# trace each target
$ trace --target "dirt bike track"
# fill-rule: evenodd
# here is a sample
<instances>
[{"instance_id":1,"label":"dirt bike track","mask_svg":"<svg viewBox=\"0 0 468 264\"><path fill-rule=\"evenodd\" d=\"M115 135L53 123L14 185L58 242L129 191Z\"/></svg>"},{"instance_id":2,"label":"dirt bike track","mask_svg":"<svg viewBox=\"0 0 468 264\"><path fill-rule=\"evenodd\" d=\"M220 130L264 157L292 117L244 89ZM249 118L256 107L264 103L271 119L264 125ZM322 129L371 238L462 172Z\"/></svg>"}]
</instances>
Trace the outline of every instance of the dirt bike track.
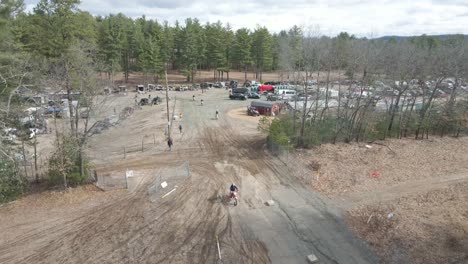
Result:
<instances>
[{"instance_id":1,"label":"dirt bike track","mask_svg":"<svg viewBox=\"0 0 468 264\"><path fill-rule=\"evenodd\" d=\"M135 125L131 122L144 122L135 118L146 118L145 123L155 119L158 130L165 127L164 115L142 112L126 120L117 128L96 136L89 151L96 157L96 168L101 173L121 173L128 169L134 170L134 177L129 179L129 190L104 194L91 201L70 208L66 207L38 213L39 209L28 212L21 211L13 205L0 209L1 224L0 231L5 235L0 238L0 263L307 263L306 256L313 253L320 259L320 263L378 263L377 259L366 245L348 230L336 203L304 187L283 164L267 153L264 148L264 137L257 132L255 123L242 121L226 114L230 110L246 106L249 102L227 100L227 91L211 90L204 94L197 94L197 99L203 97L205 102L203 106L191 100L192 93L177 93L176 111L184 114L182 120L174 121L173 129L174 147L172 152L167 151L163 135L158 135L156 147L148 152L129 154L126 160L120 157L121 142L135 132ZM184 163L189 164L190 173L189 177L165 178L169 186L163 190L154 191L155 175L169 175L171 169ZM232 181L240 187L238 206L234 207L223 200ZM218 258L216 236L218 236L221 249L222 259ZM220 120L213 120L217 108L220 112ZM183 134L177 130L178 124L183 124ZM276 203L271 206L266 205L267 200L272 200ZM164 194L174 188L173 193L162 198Z\"/></svg>"},{"instance_id":2,"label":"dirt bike track","mask_svg":"<svg viewBox=\"0 0 468 264\"><path fill-rule=\"evenodd\" d=\"M340 205L344 208L351 208L357 205L364 205L390 201L397 199L401 197L422 194L430 192L430 191L442 189L458 183L468 182L468 176L467 172L462 174L449 175L443 178L429 178L422 180L409 181L402 184L394 185L380 188L380 189L363 193L353 193L335 198L343 203Z\"/></svg>"}]
</instances>

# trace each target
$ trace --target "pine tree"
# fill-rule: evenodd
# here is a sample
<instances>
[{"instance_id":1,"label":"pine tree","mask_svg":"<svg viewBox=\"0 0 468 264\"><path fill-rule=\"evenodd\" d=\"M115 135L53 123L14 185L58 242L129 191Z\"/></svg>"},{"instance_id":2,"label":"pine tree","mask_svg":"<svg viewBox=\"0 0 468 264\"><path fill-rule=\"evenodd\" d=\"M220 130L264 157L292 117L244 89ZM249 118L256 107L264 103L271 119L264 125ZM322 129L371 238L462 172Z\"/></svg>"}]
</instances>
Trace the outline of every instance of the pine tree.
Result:
<instances>
[{"instance_id":1,"label":"pine tree","mask_svg":"<svg viewBox=\"0 0 468 264\"><path fill-rule=\"evenodd\" d=\"M252 63L251 54L251 49L252 41L249 30L246 28L242 28L237 30L235 35L235 39L233 49L234 57L233 61L237 64L238 68L243 68L245 75L245 80L247 80L247 70L248 66Z\"/></svg>"}]
</instances>

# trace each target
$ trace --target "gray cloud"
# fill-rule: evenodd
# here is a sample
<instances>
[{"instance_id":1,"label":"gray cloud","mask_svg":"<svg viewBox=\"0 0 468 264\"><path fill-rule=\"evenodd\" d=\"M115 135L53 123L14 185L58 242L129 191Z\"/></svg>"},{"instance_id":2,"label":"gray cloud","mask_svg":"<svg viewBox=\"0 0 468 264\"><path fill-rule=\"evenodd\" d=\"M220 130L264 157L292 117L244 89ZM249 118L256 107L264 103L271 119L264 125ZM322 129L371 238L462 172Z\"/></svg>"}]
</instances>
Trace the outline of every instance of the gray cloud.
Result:
<instances>
[{"instance_id":1,"label":"gray cloud","mask_svg":"<svg viewBox=\"0 0 468 264\"><path fill-rule=\"evenodd\" d=\"M319 26L323 35L334 35L342 31L347 31L358 36L402 35L423 34L468 33L468 6L466 0L311 0L243 0L231 1L209 0L136 0L132 1L124 0L82 0L80 8L93 14L103 16L113 13L121 13L134 18L144 15L148 18L160 21L167 21L172 24L177 20L182 23L187 17L197 18L203 23L220 21L224 24L229 23L234 30L241 27L246 27L253 29L258 25L265 26L272 31L276 32L297 25L307 28L314 26ZM25 0L29 11L39 0Z\"/></svg>"}]
</instances>

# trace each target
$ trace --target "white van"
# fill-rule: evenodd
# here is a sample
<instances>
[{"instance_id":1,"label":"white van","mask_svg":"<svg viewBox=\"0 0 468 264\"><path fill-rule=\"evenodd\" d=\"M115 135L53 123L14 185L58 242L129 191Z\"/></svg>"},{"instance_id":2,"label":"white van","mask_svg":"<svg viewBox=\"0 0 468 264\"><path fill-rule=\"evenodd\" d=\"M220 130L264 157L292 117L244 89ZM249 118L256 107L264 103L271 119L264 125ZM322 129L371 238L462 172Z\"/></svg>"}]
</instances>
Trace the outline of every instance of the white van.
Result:
<instances>
[{"instance_id":1,"label":"white van","mask_svg":"<svg viewBox=\"0 0 468 264\"><path fill-rule=\"evenodd\" d=\"M295 94L296 96L296 91L294 90L280 90L278 94L279 95L281 99L285 100L289 100L293 98L294 98Z\"/></svg>"}]
</instances>

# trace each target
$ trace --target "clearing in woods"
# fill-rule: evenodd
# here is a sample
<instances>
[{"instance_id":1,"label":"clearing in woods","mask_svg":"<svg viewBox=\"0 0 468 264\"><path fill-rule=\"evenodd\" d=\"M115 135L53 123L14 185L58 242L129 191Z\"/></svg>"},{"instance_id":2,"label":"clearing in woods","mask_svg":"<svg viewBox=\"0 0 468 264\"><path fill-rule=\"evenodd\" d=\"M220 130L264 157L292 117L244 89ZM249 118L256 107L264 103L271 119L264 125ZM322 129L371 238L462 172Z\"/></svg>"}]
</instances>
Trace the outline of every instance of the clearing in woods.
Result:
<instances>
[{"instance_id":1,"label":"clearing in woods","mask_svg":"<svg viewBox=\"0 0 468 264\"><path fill-rule=\"evenodd\" d=\"M463 263L467 257L466 195L468 139L444 139L418 142L410 140L386 141L384 145L372 144L371 148L358 144L324 145L313 150L291 153L285 162L269 155L264 146L265 138L257 130L258 118L245 115L249 101L229 100L225 89L212 89L204 93L200 91L171 92L170 108L175 110L172 133L174 144L173 151L168 151L165 132L167 125L165 104L142 107L116 125L90 138L87 151L104 185L115 184L118 190L104 192L91 185L60 192L48 192L29 195L16 202L0 207L0 263L295 263L306 263L306 256L313 253L324 263ZM110 106L100 114L104 117L134 104L134 92L126 96L109 96L108 102ZM224 198L232 181L240 187L240 204L235 207ZM367 246L349 230L348 226L361 238L368 241L379 257L379 261ZM128 179L128 190L124 190L126 170L132 170L134 175ZM39 135L40 142L51 142L50 135ZM219 240L222 259L219 261L216 236ZM214 119L216 108L220 111L219 120ZM164 95L160 92L152 92L151 97ZM159 186L164 181L169 185L164 189ZM276 202L271 206L267 205L270 200ZM183 126L182 133L176 128Z\"/></svg>"},{"instance_id":2,"label":"clearing in woods","mask_svg":"<svg viewBox=\"0 0 468 264\"><path fill-rule=\"evenodd\" d=\"M163 130L167 123L164 105L143 107L117 125L90 139L88 152L92 158L99 175L123 177L127 169L135 173L128 181L128 189L103 192L93 187L76 188L64 194L51 192L29 196L0 208L0 263L244 263L306 263L307 255L314 254L324 263L378 263L372 252L348 230L339 210L335 210L333 202L303 186L284 164L268 154L264 148L264 137L256 130L256 123L234 118L231 110L247 107L248 102L229 100L225 89L214 89L207 92L171 92L171 104L176 101L175 111L178 117L173 122L174 150L168 151ZM240 203L235 207L224 198L232 181L240 187ZM198 101L192 102L192 94L206 102L202 107ZM218 256L216 236L219 240L222 260ZM132 105L134 93L127 96L127 104ZM215 109L220 110L220 119L215 121ZM169 185L163 190L159 184L164 180ZM123 156L123 147L133 150ZM271 207L265 203L269 200L276 202ZM118 107L123 107L124 99L120 98ZM183 133L177 130L179 124L183 124ZM139 150L143 140L143 151Z\"/></svg>"}]
</instances>

